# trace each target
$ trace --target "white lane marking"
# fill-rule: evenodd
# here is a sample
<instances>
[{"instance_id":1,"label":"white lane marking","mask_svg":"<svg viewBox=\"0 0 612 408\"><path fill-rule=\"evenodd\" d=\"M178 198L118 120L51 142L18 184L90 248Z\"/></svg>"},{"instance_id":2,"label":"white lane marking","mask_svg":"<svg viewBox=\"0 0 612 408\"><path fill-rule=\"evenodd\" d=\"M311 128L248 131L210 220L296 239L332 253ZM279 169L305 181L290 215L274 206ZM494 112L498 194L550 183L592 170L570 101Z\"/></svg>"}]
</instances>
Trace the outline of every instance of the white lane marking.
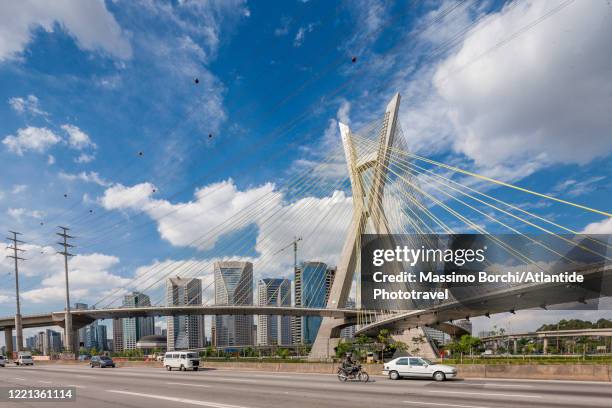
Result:
<instances>
[{"instance_id":1,"label":"white lane marking","mask_svg":"<svg viewBox=\"0 0 612 408\"><path fill-rule=\"evenodd\" d=\"M257 380L245 379L226 378L222 377L210 377L212 381L213 380L221 381L236 382L253 383L257 383L258 382Z\"/></svg>"},{"instance_id":2,"label":"white lane marking","mask_svg":"<svg viewBox=\"0 0 612 408\"><path fill-rule=\"evenodd\" d=\"M467 383L467 385L476 387L480 386L487 387L507 387L528 388L532 388L535 386L524 384L526 385L520 384L505 384L485 383L465 382L465 384L455 383L449 383L442 385L435 385L443 388L448 386L455 387L465 387Z\"/></svg>"},{"instance_id":3,"label":"white lane marking","mask_svg":"<svg viewBox=\"0 0 612 408\"><path fill-rule=\"evenodd\" d=\"M52 382L50 381L43 381L41 380L37 382L47 384L52 384Z\"/></svg>"},{"instance_id":4,"label":"white lane marking","mask_svg":"<svg viewBox=\"0 0 612 408\"><path fill-rule=\"evenodd\" d=\"M543 398L539 395L515 394L490 393L476 392L457 391L437 390L430 390L429 393L446 393L451 394L474 395L486 395L490 396L509 397L534 398Z\"/></svg>"},{"instance_id":5,"label":"white lane marking","mask_svg":"<svg viewBox=\"0 0 612 408\"><path fill-rule=\"evenodd\" d=\"M469 405L461 405L457 404L441 403L428 402L418 401L403 401L403 403L412 404L424 405L443 406L449 407L470 408L492 408L490 407L481 406Z\"/></svg>"},{"instance_id":6,"label":"white lane marking","mask_svg":"<svg viewBox=\"0 0 612 408\"><path fill-rule=\"evenodd\" d=\"M73 384L71 385L67 385L67 387L85 388L88 388L82 385L77 385Z\"/></svg>"},{"instance_id":7,"label":"white lane marking","mask_svg":"<svg viewBox=\"0 0 612 408\"><path fill-rule=\"evenodd\" d=\"M212 387L210 385L198 384L183 383L175 382L168 382L165 384L170 385L177 385L186 386L199 387L208 388Z\"/></svg>"},{"instance_id":8,"label":"white lane marking","mask_svg":"<svg viewBox=\"0 0 612 408\"><path fill-rule=\"evenodd\" d=\"M215 408L247 408L249 407L218 403L208 401L194 400L189 399L172 397L161 395L157 395L125 391L117 390L108 390L108 392L129 395L147 398L159 399L168 401L201 406L205 406Z\"/></svg>"},{"instance_id":9,"label":"white lane marking","mask_svg":"<svg viewBox=\"0 0 612 408\"><path fill-rule=\"evenodd\" d=\"M13 378L17 380L25 381L27 379L17 377Z\"/></svg>"},{"instance_id":10,"label":"white lane marking","mask_svg":"<svg viewBox=\"0 0 612 408\"><path fill-rule=\"evenodd\" d=\"M528 388L532 388L535 386L531 385L527 385L513 384L494 384L486 383L488 384L483 384L487 387L509 387Z\"/></svg>"},{"instance_id":11,"label":"white lane marking","mask_svg":"<svg viewBox=\"0 0 612 408\"><path fill-rule=\"evenodd\" d=\"M572 380L551 380L531 379L517 378L513 379L507 378L491 378L474 377L470 378L465 379L466 382L479 381L486 381L507 382L526 383L524 382L539 383L560 383L577 384L584 385L582 384L603 385L609 385L609 382L605 380L599 381Z\"/></svg>"},{"instance_id":12,"label":"white lane marking","mask_svg":"<svg viewBox=\"0 0 612 408\"><path fill-rule=\"evenodd\" d=\"M93 379L97 378L95 376L87 375L75 375L75 377L89 379Z\"/></svg>"}]
</instances>

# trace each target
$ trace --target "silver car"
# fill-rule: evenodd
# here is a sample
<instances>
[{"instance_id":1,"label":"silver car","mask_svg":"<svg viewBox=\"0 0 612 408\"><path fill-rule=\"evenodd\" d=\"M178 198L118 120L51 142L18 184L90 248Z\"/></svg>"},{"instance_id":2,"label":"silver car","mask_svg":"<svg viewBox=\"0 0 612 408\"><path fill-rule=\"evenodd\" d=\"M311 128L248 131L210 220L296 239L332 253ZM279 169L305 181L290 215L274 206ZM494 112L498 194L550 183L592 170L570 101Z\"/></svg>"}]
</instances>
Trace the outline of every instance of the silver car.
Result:
<instances>
[{"instance_id":1,"label":"silver car","mask_svg":"<svg viewBox=\"0 0 612 408\"><path fill-rule=\"evenodd\" d=\"M440 364L436 364L424 358L418 357L399 357L384 364L383 374L388 375L390 379L397 380L403 377L422 378L431 378L437 381L443 381L449 378L455 378L457 374L457 369L451 366Z\"/></svg>"}]
</instances>

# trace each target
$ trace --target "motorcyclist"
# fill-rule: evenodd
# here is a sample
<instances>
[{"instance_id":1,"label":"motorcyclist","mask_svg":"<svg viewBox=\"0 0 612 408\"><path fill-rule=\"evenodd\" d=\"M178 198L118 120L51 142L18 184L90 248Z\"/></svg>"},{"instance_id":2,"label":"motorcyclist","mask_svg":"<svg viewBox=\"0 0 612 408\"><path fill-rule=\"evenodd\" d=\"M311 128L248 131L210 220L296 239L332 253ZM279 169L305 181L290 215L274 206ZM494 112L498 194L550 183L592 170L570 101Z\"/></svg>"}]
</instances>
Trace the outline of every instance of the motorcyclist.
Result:
<instances>
[{"instance_id":1,"label":"motorcyclist","mask_svg":"<svg viewBox=\"0 0 612 408\"><path fill-rule=\"evenodd\" d=\"M352 358L352 353L346 353L345 357L342 363L342 369L347 373L345 374L350 375L354 373L358 368L356 363Z\"/></svg>"}]
</instances>

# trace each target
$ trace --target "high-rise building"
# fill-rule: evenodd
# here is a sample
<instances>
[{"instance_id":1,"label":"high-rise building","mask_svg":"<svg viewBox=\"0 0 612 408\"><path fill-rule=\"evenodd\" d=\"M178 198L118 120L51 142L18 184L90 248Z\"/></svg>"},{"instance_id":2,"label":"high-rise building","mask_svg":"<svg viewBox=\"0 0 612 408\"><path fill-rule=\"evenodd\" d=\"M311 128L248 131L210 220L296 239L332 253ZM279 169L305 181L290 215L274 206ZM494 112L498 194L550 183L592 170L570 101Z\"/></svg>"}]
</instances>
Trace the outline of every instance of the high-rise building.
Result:
<instances>
[{"instance_id":1,"label":"high-rise building","mask_svg":"<svg viewBox=\"0 0 612 408\"><path fill-rule=\"evenodd\" d=\"M123 350L132 350L136 349L136 342L142 337L152 335L154 334L154 317L135 317L131 318L124 318L122 323L123 339ZM139 292L135 292L124 296L123 307L132 307L149 306L151 305L149 296Z\"/></svg>"},{"instance_id":2,"label":"high-rise building","mask_svg":"<svg viewBox=\"0 0 612 408\"><path fill-rule=\"evenodd\" d=\"M98 351L97 344L97 329L99 325L97 321L94 322L84 327L85 331L85 338L84 347L89 350L95 347Z\"/></svg>"},{"instance_id":3,"label":"high-rise building","mask_svg":"<svg viewBox=\"0 0 612 408\"><path fill-rule=\"evenodd\" d=\"M356 330L356 326L354 324L353 326L349 326L342 329L340 333L340 337L346 339L351 339L355 337ZM348 298L345 307L348 309L355 309L356 305L355 300L350 298Z\"/></svg>"},{"instance_id":4,"label":"high-rise building","mask_svg":"<svg viewBox=\"0 0 612 408\"><path fill-rule=\"evenodd\" d=\"M287 345L291 344L291 316L267 315L257 315L257 328L256 335L257 345ZM288 279L261 279L257 282L256 295L256 301L258 306L291 306L291 281Z\"/></svg>"},{"instance_id":5,"label":"high-rise building","mask_svg":"<svg viewBox=\"0 0 612 408\"><path fill-rule=\"evenodd\" d=\"M123 344L123 319L119 318L115 318L112 323L113 327L113 346L112 351L118 353L124 351Z\"/></svg>"},{"instance_id":6,"label":"high-rise building","mask_svg":"<svg viewBox=\"0 0 612 408\"><path fill-rule=\"evenodd\" d=\"M167 350L199 348L204 347L205 331L204 320L204 316L200 315L186 315L182 316L171 316L167 317ZM168 306L175 306L202 305L202 285L200 279L192 278L185 279L178 277L168 279L166 287L166 298Z\"/></svg>"},{"instance_id":7,"label":"high-rise building","mask_svg":"<svg viewBox=\"0 0 612 408\"><path fill-rule=\"evenodd\" d=\"M58 332L50 329L46 329L44 333L43 342L43 349L42 351L44 355L49 355L60 352L62 348L61 334Z\"/></svg>"},{"instance_id":8,"label":"high-rise building","mask_svg":"<svg viewBox=\"0 0 612 408\"><path fill-rule=\"evenodd\" d=\"M228 261L214 263L214 270L215 305L253 305L253 264L249 262ZM225 315L215 316L213 320L215 331L215 338L214 342L217 347L252 345L253 341L252 329L253 323L253 316Z\"/></svg>"},{"instance_id":9,"label":"high-rise building","mask_svg":"<svg viewBox=\"0 0 612 408\"><path fill-rule=\"evenodd\" d=\"M295 272L294 296L296 307L315 308L322 308L326 307L335 276L336 270L335 266L328 268L327 264L320 262L310 262L304 262L298 266ZM312 344L315 339L322 320L322 318L317 316L294 317L292 324L292 331L293 343L298 344Z\"/></svg>"},{"instance_id":10,"label":"high-rise building","mask_svg":"<svg viewBox=\"0 0 612 408\"><path fill-rule=\"evenodd\" d=\"M110 350L109 349L107 343L107 326L103 324L97 324L95 327L95 346L98 351Z\"/></svg>"}]
</instances>

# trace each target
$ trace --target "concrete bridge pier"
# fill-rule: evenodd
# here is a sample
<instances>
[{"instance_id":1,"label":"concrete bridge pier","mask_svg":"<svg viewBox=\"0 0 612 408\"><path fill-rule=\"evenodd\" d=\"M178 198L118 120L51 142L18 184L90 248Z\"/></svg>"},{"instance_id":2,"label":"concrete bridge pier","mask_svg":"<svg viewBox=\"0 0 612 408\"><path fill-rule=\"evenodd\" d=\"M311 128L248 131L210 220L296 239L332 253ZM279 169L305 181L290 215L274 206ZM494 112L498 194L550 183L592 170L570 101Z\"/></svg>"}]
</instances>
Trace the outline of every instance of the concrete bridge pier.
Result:
<instances>
[{"instance_id":1,"label":"concrete bridge pier","mask_svg":"<svg viewBox=\"0 0 612 408\"><path fill-rule=\"evenodd\" d=\"M346 320L344 319L324 318L318 331L316 339L312 347L309 357L310 360L329 359L335 357L336 354L335 349L338 345L340 341L340 333L342 328L347 326Z\"/></svg>"},{"instance_id":2,"label":"concrete bridge pier","mask_svg":"<svg viewBox=\"0 0 612 408\"><path fill-rule=\"evenodd\" d=\"M413 355L416 355L430 359L435 359L439 357L431 344L432 340L427 335L423 329L419 327L420 328L415 328L407 329L400 333L392 336L394 340L404 342L407 346L407 352Z\"/></svg>"},{"instance_id":3,"label":"concrete bridge pier","mask_svg":"<svg viewBox=\"0 0 612 408\"><path fill-rule=\"evenodd\" d=\"M11 358L12 356L13 349L12 328L10 327L5 327L4 330L5 342L6 348L7 358Z\"/></svg>"}]
</instances>

